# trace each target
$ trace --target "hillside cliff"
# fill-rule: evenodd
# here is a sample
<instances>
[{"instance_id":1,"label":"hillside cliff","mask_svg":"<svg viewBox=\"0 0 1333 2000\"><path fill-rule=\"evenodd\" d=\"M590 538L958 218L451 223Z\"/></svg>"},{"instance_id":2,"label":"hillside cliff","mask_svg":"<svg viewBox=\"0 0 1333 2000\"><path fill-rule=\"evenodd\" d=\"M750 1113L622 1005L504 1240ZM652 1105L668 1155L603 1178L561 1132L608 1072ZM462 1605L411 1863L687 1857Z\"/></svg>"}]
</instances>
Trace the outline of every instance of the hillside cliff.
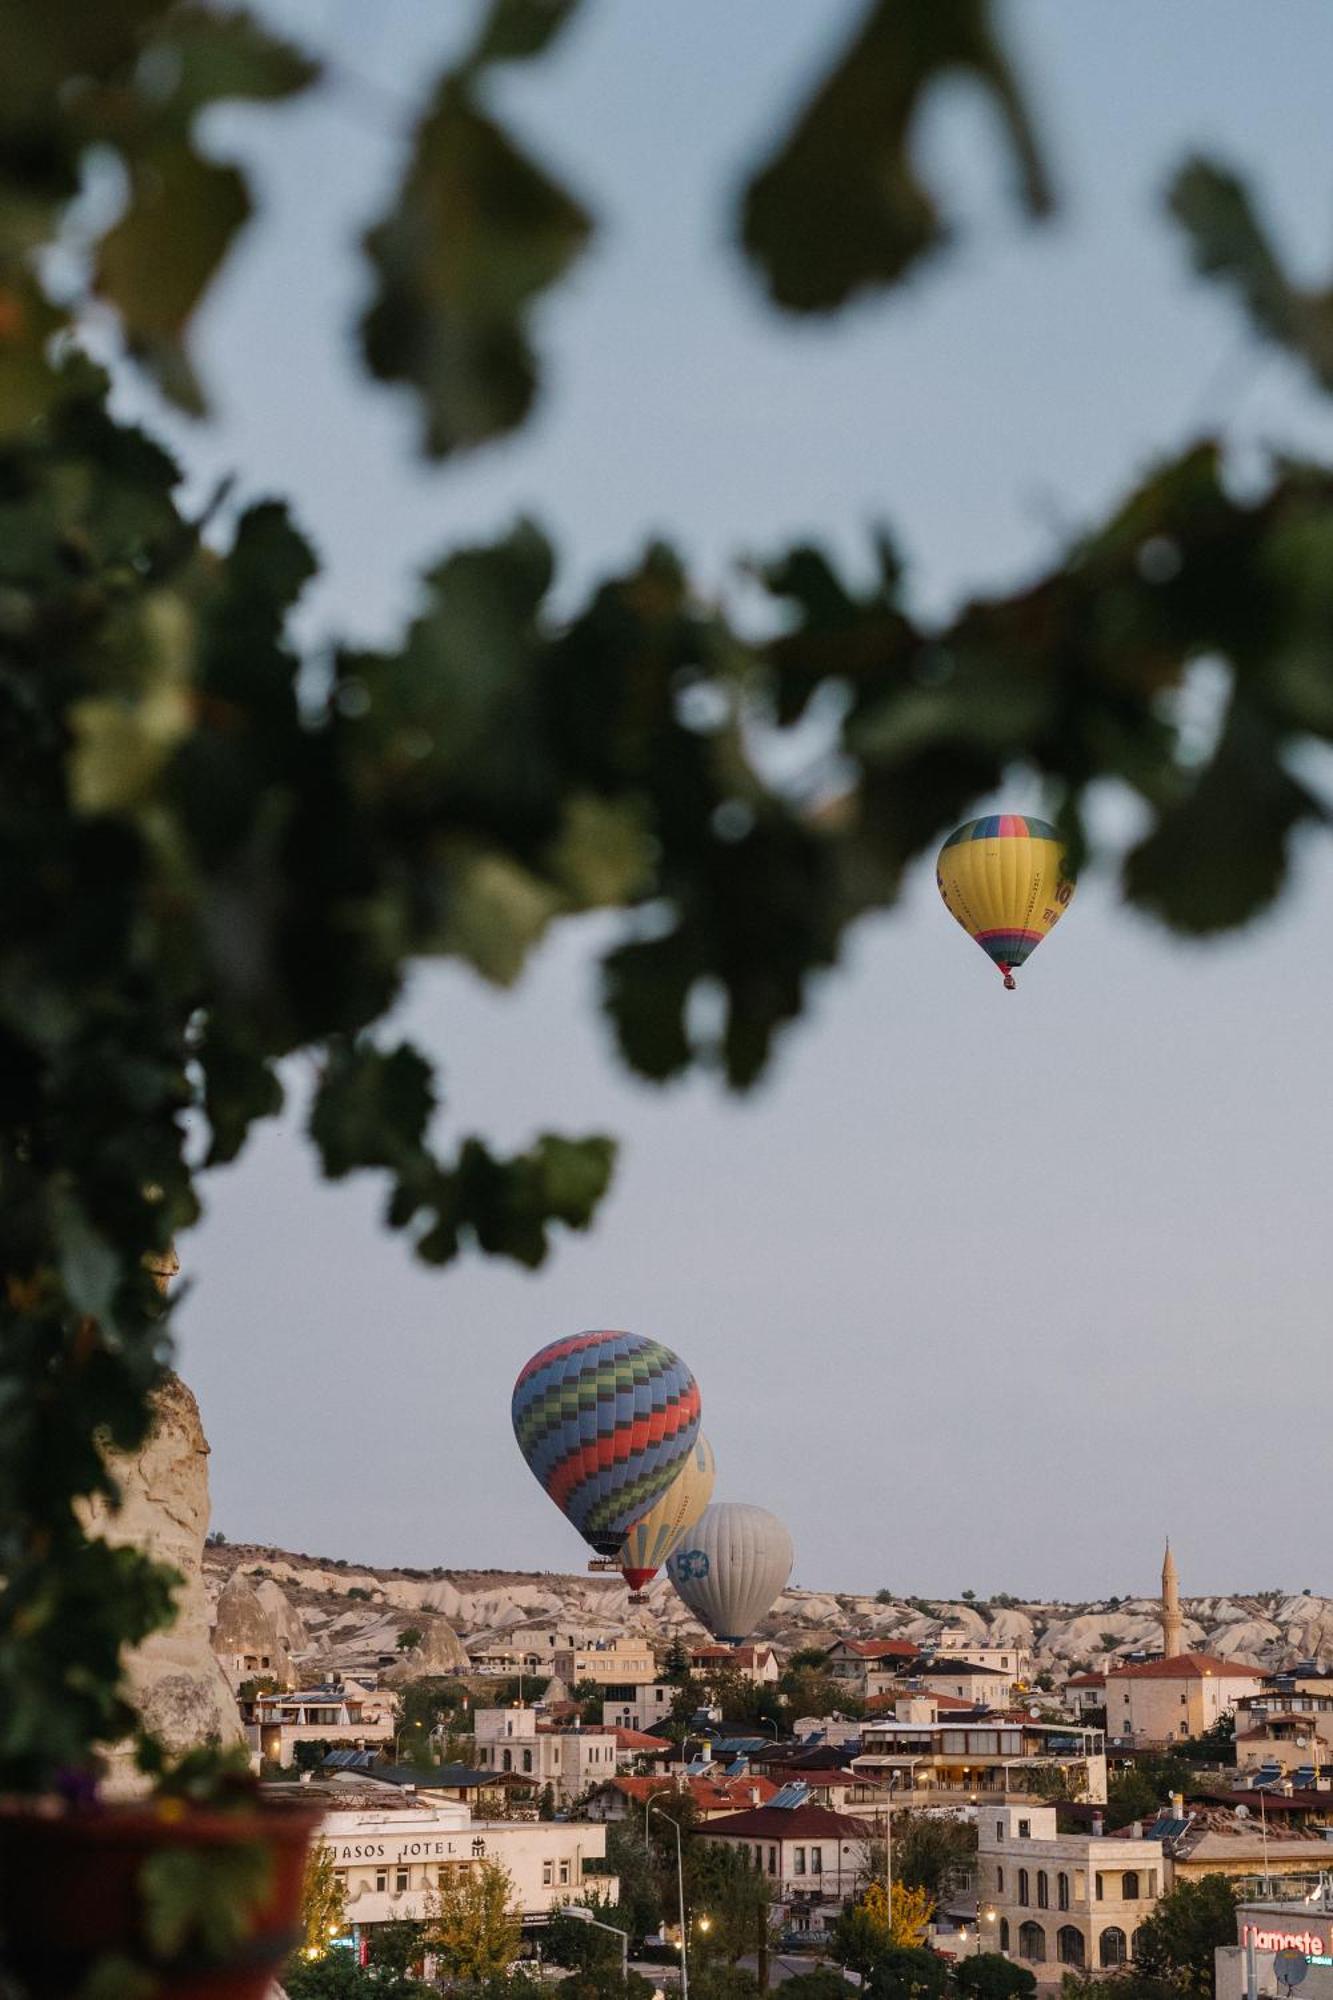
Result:
<instances>
[{"instance_id":1,"label":"hillside cliff","mask_svg":"<svg viewBox=\"0 0 1333 2000\"><path fill-rule=\"evenodd\" d=\"M595 1635L634 1630L661 1643L704 1636L663 1576L657 1577L643 1606L631 1606L619 1577L520 1572L378 1569L259 1545L208 1546L203 1573L215 1606L229 1580L242 1575L258 1585L270 1614L305 1639L300 1658L307 1672L394 1652L397 1633L410 1622L427 1635L414 1671L446 1672L463 1664L462 1646L521 1635L525 1628L560 1627ZM1135 1650L1160 1648L1159 1610L1155 1598L1113 1598L1084 1603L893 1600L789 1588L781 1597L761 1633L784 1648L824 1644L839 1636L927 1638L946 1626L964 1629L976 1641L1020 1647L1059 1681L1072 1672L1105 1666ZM1186 1646L1274 1667L1312 1656L1333 1665L1333 1599L1276 1592L1182 1600Z\"/></svg>"}]
</instances>

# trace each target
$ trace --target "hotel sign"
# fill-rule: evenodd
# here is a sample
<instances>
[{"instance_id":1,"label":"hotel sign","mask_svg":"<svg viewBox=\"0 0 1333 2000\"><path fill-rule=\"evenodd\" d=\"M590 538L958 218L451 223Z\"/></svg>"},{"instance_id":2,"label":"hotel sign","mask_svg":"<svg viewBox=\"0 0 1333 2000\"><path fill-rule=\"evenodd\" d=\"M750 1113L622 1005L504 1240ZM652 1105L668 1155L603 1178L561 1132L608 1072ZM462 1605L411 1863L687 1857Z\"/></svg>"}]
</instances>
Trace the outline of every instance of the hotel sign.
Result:
<instances>
[{"instance_id":1,"label":"hotel sign","mask_svg":"<svg viewBox=\"0 0 1333 2000\"><path fill-rule=\"evenodd\" d=\"M1328 1933L1317 1931L1310 1927L1295 1929L1263 1927L1247 1922L1241 1928L1241 1945L1253 1944L1257 1951L1277 1953L1289 1951L1299 1953L1314 1963L1333 1963L1333 1944Z\"/></svg>"}]
</instances>

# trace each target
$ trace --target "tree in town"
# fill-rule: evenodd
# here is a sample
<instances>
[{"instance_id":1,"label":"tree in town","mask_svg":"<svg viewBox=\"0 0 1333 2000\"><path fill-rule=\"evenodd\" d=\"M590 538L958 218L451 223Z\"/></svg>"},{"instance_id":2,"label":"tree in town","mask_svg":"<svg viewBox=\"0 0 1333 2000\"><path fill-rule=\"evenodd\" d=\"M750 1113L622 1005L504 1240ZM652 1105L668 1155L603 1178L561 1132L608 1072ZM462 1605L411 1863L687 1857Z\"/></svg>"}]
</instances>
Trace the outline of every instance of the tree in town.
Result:
<instances>
[{"instance_id":1,"label":"tree in town","mask_svg":"<svg viewBox=\"0 0 1333 2000\"><path fill-rule=\"evenodd\" d=\"M1290 456L1241 489L1215 437L1186 443L1032 575L937 617L919 611L893 540L877 536L872 577L857 581L814 541L755 560L748 575L774 613L751 628L660 544L580 597L557 596L553 541L534 523L440 556L400 637L302 657L291 620L316 558L281 502L188 501L169 455L126 418L82 341L94 308L138 375L186 421L208 415L191 326L260 200L245 167L200 141L211 107L240 98L275 121L292 99L341 88L336 70L226 8L52 0L30 8L0 121L0 1346L0 1784L34 1790L81 1771L136 1725L120 1674L125 1650L171 1619L176 1578L147 1555L88 1537L85 1501L116 1496L102 1442L134 1450L171 1353L170 1318L148 1268L200 1214L199 1172L224 1167L282 1106L293 1056L308 1056L310 1144L326 1177L381 1176L388 1220L433 1267L473 1249L538 1266L562 1231L588 1227L611 1181L615 1145L606 1133L544 1133L515 1155L441 1123L433 1066L391 1023L412 965L446 955L505 986L557 920L608 910L601 1000L624 1063L656 1083L700 1069L749 1090L860 918L894 905L909 866L1012 769L1040 783L1076 862L1097 848L1086 802L1111 786L1133 799L1141 822L1116 877L1133 908L1184 936L1239 929L1282 894L1295 844L1328 826L1309 756L1333 737L1329 470ZM491 100L497 76L540 62L578 12L577 0L493 0L442 76L425 80L400 179L362 243L366 300L356 342L367 377L401 390L432 463L514 432L540 395L532 309L576 266L595 232L590 212L504 125ZM858 22L749 165L734 222L737 251L778 313L826 316L923 273L948 236L947 207L911 143L918 106L961 73L991 99L1024 214L1045 215L1054 194L1023 77L987 0L867 0ZM1163 202L1196 269L1229 291L1247 322L1322 388L1333 387L1330 292L1295 275L1233 170L1193 156L1174 173ZM1177 698L1199 660L1212 662L1223 690L1217 738L1201 753ZM773 783L759 740L794 746L812 714L838 717L802 782ZM115 202L84 199L99 174Z\"/></svg>"},{"instance_id":2,"label":"tree in town","mask_svg":"<svg viewBox=\"0 0 1333 2000\"><path fill-rule=\"evenodd\" d=\"M396 1640L396 1646L399 1651L404 1653L419 1649L423 1640L423 1631L419 1628L412 1625L399 1631Z\"/></svg>"},{"instance_id":3,"label":"tree in town","mask_svg":"<svg viewBox=\"0 0 1333 2000\"><path fill-rule=\"evenodd\" d=\"M408 1682L398 1689L400 1723L405 1728L420 1728L428 1734L440 1729L450 1730L455 1722L465 1718L468 1712L468 1691L462 1683L450 1677L428 1675Z\"/></svg>"},{"instance_id":4,"label":"tree in town","mask_svg":"<svg viewBox=\"0 0 1333 2000\"><path fill-rule=\"evenodd\" d=\"M838 1962L866 1976L889 1949L897 1948L918 1948L924 1944L935 1901L922 1889L909 1887L896 1878L892 1883L891 1904L882 1879L870 1882L850 1908L843 1910L834 1923L831 1951Z\"/></svg>"},{"instance_id":5,"label":"tree in town","mask_svg":"<svg viewBox=\"0 0 1333 2000\"><path fill-rule=\"evenodd\" d=\"M301 1918L306 1950L321 1954L327 1951L329 1939L342 1928L345 1916L345 1899L332 1848L321 1839L312 1844L306 1863L302 1891Z\"/></svg>"},{"instance_id":6,"label":"tree in town","mask_svg":"<svg viewBox=\"0 0 1333 2000\"><path fill-rule=\"evenodd\" d=\"M428 1897L424 1925L425 1943L450 1978L475 1982L506 1974L517 1956L522 1924L513 1900L513 1882L502 1864L488 1858L472 1866L448 1870Z\"/></svg>"},{"instance_id":7,"label":"tree in town","mask_svg":"<svg viewBox=\"0 0 1333 2000\"><path fill-rule=\"evenodd\" d=\"M423 1922L400 1919L376 1924L369 1928L367 1952L369 1963L380 1981L403 1980L421 1972L425 1953L426 1926Z\"/></svg>"},{"instance_id":8,"label":"tree in town","mask_svg":"<svg viewBox=\"0 0 1333 2000\"><path fill-rule=\"evenodd\" d=\"M925 1948L890 1945L874 1961L867 1972L862 1990L872 2000L949 2000L953 1990L949 1968L939 1956Z\"/></svg>"},{"instance_id":9,"label":"tree in town","mask_svg":"<svg viewBox=\"0 0 1333 2000\"><path fill-rule=\"evenodd\" d=\"M660 1676L664 1682L684 1682L690 1675L690 1659L689 1652L680 1638L676 1637L672 1640L659 1669Z\"/></svg>"},{"instance_id":10,"label":"tree in town","mask_svg":"<svg viewBox=\"0 0 1333 2000\"><path fill-rule=\"evenodd\" d=\"M629 1933L627 1918L618 1908L591 1892L568 1900L553 1912L542 1939L544 1959L551 1964L573 1970L612 1968L618 1973L622 1960L620 1943L604 1930L569 1914L571 1908L586 1908L601 1922Z\"/></svg>"},{"instance_id":11,"label":"tree in town","mask_svg":"<svg viewBox=\"0 0 1333 2000\"><path fill-rule=\"evenodd\" d=\"M821 1966L812 1971L791 1976L783 1982L782 1991L785 2000L853 2000L860 1990L831 1967Z\"/></svg>"},{"instance_id":12,"label":"tree in town","mask_svg":"<svg viewBox=\"0 0 1333 2000\"><path fill-rule=\"evenodd\" d=\"M761 1988L766 1987L769 1944L773 1915L772 1884L747 1848L731 1848L718 1841L692 1840L688 1858L687 1900L690 1913L690 1949L695 1962L704 1967L717 1960L733 1966L745 1955L756 1954Z\"/></svg>"},{"instance_id":13,"label":"tree in town","mask_svg":"<svg viewBox=\"0 0 1333 2000\"><path fill-rule=\"evenodd\" d=\"M975 1824L907 1809L893 1815L893 1873L895 1882L924 1893L935 1908L950 1895L973 1873L977 1848L977 1832Z\"/></svg>"},{"instance_id":14,"label":"tree in town","mask_svg":"<svg viewBox=\"0 0 1333 2000\"><path fill-rule=\"evenodd\" d=\"M538 1799L537 1816L539 1820L548 1822L554 1820L556 1812L556 1799L552 1783L548 1780L542 1787Z\"/></svg>"},{"instance_id":15,"label":"tree in town","mask_svg":"<svg viewBox=\"0 0 1333 2000\"><path fill-rule=\"evenodd\" d=\"M660 1869L653 1848L644 1844L641 1819L607 1825L606 1869L619 1880L618 1921L623 1921L632 1938L639 1940L660 1932L664 1906Z\"/></svg>"},{"instance_id":16,"label":"tree in town","mask_svg":"<svg viewBox=\"0 0 1333 2000\"><path fill-rule=\"evenodd\" d=\"M1001 1953L985 1952L961 1960L954 1966L954 1982L957 1992L968 2000L1033 2000L1037 1984L1035 1976L1027 1967L1016 1964Z\"/></svg>"},{"instance_id":17,"label":"tree in town","mask_svg":"<svg viewBox=\"0 0 1333 2000\"><path fill-rule=\"evenodd\" d=\"M1108 1784L1108 1805L1114 1825L1123 1825L1135 1819L1148 1820L1156 1817L1174 1793L1186 1794L1193 1783L1193 1768L1184 1757L1173 1751L1165 1753L1144 1753L1112 1776Z\"/></svg>"},{"instance_id":18,"label":"tree in town","mask_svg":"<svg viewBox=\"0 0 1333 2000\"><path fill-rule=\"evenodd\" d=\"M797 1667L793 1661L778 1684L784 1707L790 1718L836 1714L857 1718L865 1714L866 1704L855 1690L816 1667Z\"/></svg>"},{"instance_id":19,"label":"tree in town","mask_svg":"<svg viewBox=\"0 0 1333 2000\"><path fill-rule=\"evenodd\" d=\"M1182 1881L1162 1897L1137 1932L1134 1961L1140 1975L1167 1982L1186 1993L1205 1997L1213 1993L1216 1948L1236 1943L1237 1892L1222 1874L1209 1874L1195 1881Z\"/></svg>"}]
</instances>

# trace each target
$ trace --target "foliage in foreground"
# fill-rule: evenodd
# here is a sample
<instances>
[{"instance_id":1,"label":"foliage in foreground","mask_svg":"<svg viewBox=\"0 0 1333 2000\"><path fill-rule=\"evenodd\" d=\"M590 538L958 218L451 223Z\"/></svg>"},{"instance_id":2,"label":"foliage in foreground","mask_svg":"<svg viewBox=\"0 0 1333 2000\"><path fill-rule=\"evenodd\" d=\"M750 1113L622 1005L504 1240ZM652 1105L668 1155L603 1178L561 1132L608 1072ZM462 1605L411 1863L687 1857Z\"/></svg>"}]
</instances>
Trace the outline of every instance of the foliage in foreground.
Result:
<instances>
[{"instance_id":1,"label":"foliage in foreground","mask_svg":"<svg viewBox=\"0 0 1333 2000\"><path fill-rule=\"evenodd\" d=\"M1282 462L1262 490L1237 493L1215 440L1184 448L1034 578L933 621L914 612L895 544L879 537L872 580L855 584L814 544L754 562L778 635L758 642L693 587L685 557L659 546L557 617L553 542L533 523L435 563L401 642L302 661L289 622L316 559L279 502L186 513L177 469L149 436L117 419L78 333L93 300L119 328L127 357L183 412L207 411L189 330L256 204L244 169L199 145L200 119L220 101L270 106L338 83L241 13L153 0L48 0L14 10L22 30L0 99L0 1460L0 1783L33 1789L88 1766L134 1724L118 1682L122 1652L170 1617L171 1573L86 1536L80 1504L115 1491L102 1446L138 1446L171 1348L165 1312L145 1268L199 1215L198 1169L226 1165L283 1102L290 1056L310 1062L309 1137L325 1174L381 1176L389 1221L434 1265L470 1247L537 1265L560 1230L587 1227L611 1178L609 1137L540 1133L510 1157L446 1124L432 1065L384 1026L416 960L451 956L504 985L555 919L599 907L621 912L603 963L603 1008L624 1061L659 1082L702 1066L747 1089L861 915L893 904L907 867L1012 770L1035 775L1077 858L1089 791L1109 780L1139 802L1145 827L1121 870L1126 898L1175 930L1198 936L1248 923L1281 892L1295 838L1327 823L1301 757L1333 739L1333 479L1322 465ZM494 72L543 57L578 10L576 0L491 0L471 42L426 90L398 187L364 241L369 297L358 339L367 372L413 397L425 453L440 458L513 430L539 393L532 308L591 240L595 218L495 117ZM913 120L941 83L967 76L992 98L1028 215L1054 198L1026 95L986 0L868 0L861 22L749 173L735 229L759 284L784 313L828 312L917 270L948 241L949 221L912 151ZM1168 199L1195 262L1322 386L1333 386L1333 293L1293 281L1234 172L1202 158L1184 163ZM780 787L757 752L814 716L835 717L817 762ZM1217 739L1200 748L1179 699L1193 667L1206 658L1223 688ZM113 219L82 239L75 197L101 171L124 195Z\"/></svg>"}]
</instances>

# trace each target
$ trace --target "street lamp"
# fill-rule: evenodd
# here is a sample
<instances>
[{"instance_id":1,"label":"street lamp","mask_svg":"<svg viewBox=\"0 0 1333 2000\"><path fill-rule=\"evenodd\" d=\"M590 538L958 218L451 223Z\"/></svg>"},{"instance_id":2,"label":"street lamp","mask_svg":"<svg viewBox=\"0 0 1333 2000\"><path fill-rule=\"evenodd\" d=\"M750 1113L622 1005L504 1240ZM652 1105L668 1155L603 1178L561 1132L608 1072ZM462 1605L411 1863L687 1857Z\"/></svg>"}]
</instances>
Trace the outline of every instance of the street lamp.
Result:
<instances>
[{"instance_id":1,"label":"street lamp","mask_svg":"<svg viewBox=\"0 0 1333 2000\"><path fill-rule=\"evenodd\" d=\"M647 1829L648 1815L654 1812L671 1827L675 1837L677 1852L678 1896L682 1981L681 1979L682 2000L688 2000L689 1990L688 1957L683 1880L683 1855L680 1826L677 1822L652 1804L650 1799L645 1809L645 1829Z\"/></svg>"},{"instance_id":2,"label":"street lamp","mask_svg":"<svg viewBox=\"0 0 1333 2000\"><path fill-rule=\"evenodd\" d=\"M619 1937L622 1962L622 1982L627 1988L628 1982L628 1933L618 1927L609 1925L593 1916L585 1905L564 1905L563 1914Z\"/></svg>"}]
</instances>

